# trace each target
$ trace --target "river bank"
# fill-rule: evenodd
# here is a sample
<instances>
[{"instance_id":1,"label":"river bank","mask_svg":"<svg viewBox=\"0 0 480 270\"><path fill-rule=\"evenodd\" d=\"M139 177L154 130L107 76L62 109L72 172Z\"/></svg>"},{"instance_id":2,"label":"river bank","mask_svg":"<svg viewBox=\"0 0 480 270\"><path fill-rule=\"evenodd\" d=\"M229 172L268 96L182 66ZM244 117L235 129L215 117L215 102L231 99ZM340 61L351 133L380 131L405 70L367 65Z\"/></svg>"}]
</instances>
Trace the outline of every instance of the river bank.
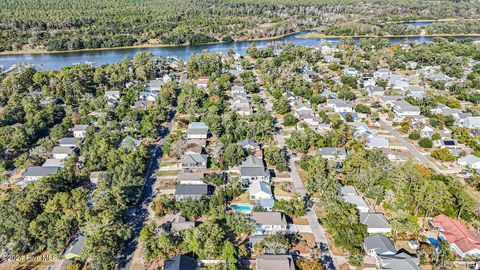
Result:
<instances>
[{"instance_id":1,"label":"river bank","mask_svg":"<svg viewBox=\"0 0 480 270\"><path fill-rule=\"evenodd\" d=\"M480 36L480 33L470 34L427 34L405 35L383 35L385 36L374 35L327 35L316 32L313 32L295 36L297 38L301 38L305 39L314 38L320 39L325 38L325 39L340 38L409 38L432 37L466 37L470 36L472 37L476 37Z\"/></svg>"},{"instance_id":2,"label":"river bank","mask_svg":"<svg viewBox=\"0 0 480 270\"><path fill-rule=\"evenodd\" d=\"M91 48L75 50L49 51L45 49L33 49L29 50L9 51L0 52L0 55L27 55L50 54L77 53L102 51L134 49L157 48L176 48L183 47L200 46L213 45L224 44L228 45L230 43L220 42L212 42L197 44L183 44L179 45L161 44L143 44L137 45L116 47L96 48ZM276 40L305 31L304 29L300 31L294 32L276 36L259 38L250 39L236 40L234 42L249 42L260 41L272 41Z\"/></svg>"}]
</instances>

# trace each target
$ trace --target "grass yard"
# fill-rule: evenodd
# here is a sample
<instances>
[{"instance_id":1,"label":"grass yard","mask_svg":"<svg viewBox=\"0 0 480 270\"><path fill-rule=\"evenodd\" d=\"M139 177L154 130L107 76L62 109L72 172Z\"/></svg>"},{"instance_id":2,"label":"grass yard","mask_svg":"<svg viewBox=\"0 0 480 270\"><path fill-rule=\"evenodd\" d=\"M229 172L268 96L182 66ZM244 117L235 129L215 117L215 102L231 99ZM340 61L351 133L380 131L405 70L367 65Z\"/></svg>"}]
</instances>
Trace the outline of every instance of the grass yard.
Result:
<instances>
[{"instance_id":1,"label":"grass yard","mask_svg":"<svg viewBox=\"0 0 480 270\"><path fill-rule=\"evenodd\" d=\"M175 176L179 174L179 170L170 170L168 171L159 171L157 172L157 176L161 177L162 176Z\"/></svg>"}]
</instances>

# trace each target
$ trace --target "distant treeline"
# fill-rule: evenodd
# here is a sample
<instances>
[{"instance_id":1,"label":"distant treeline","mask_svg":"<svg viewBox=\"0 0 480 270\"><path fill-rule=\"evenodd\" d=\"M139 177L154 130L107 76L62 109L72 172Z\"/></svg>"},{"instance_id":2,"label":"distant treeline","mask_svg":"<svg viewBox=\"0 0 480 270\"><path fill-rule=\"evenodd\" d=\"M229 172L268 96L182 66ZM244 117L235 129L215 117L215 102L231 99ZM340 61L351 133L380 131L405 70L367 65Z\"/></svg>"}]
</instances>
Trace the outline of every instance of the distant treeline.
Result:
<instances>
[{"instance_id":1,"label":"distant treeline","mask_svg":"<svg viewBox=\"0 0 480 270\"><path fill-rule=\"evenodd\" d=\"M89 0L1 0L0 5L0 51L13 51L34 49L57 50L74 50L90 48L103 48L149 44L166 44L179 45L198 44L219 41L230 42L234 40L277 36L300 30L345 22L356 22L351 27L335 26L328 30L333 34L388 32L394 34L418 32L413 27L390 24L386 29L357 22L364 21L371 22L419 19L454 18L473 18L480 13L480 3L476 2L440 1L426 2L418 0L408 1L377 0L367 3L356 0L335 1L331 0L180 0L105 0L101 1Z\"/></svg>"}]
</instances>

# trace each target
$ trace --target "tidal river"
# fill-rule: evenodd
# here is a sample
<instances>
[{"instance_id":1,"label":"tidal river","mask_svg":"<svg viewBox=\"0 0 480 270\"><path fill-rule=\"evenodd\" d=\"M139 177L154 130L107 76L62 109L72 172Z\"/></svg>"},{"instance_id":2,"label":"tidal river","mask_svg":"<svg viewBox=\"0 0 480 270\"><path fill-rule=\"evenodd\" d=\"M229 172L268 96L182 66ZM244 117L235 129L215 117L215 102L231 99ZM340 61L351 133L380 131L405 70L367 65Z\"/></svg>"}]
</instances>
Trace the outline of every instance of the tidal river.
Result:
<instances>
[{"instance_id":1,"label":"tidal river","mask_svg":"<svg viewBox=\"0 0 480 270\"><path fill-rule=\"evenodd\" d=\"M318 45L322 41L328 41L334 44L341 40L341 38L297 38L296 36L312 32L310 31L304 31L272 40L241 41L230 43L170 47L142 48L109 49L88 51L57 53L33 54L0 55L0 65L6 69L15 64L27 63L32 64L39 70L54 70L77 63L82 63L91 62L96 66L121 61L125 55L134 56L137 52L146 51L150 52L156 56L173 56L183 60L187 59L193 54L201 52L206 49L210 52L220 52L227 53L231 45L237 53L244 54L250 44L254 44L258 47L265 47L270 44L274 44L280 42L289 42L298 45L309 46ZM405 38L410 41L425 42L430 41L433 37L423 36L411 37ZM405 39L404 37L392 37L387 39L392 43L399 42ZM456 36L457 39L464 39L468 36ZM480 39L480 36L469 37L475 39ZM360 39L355 38L356 42Z\"/></svg>"}]
</instances>

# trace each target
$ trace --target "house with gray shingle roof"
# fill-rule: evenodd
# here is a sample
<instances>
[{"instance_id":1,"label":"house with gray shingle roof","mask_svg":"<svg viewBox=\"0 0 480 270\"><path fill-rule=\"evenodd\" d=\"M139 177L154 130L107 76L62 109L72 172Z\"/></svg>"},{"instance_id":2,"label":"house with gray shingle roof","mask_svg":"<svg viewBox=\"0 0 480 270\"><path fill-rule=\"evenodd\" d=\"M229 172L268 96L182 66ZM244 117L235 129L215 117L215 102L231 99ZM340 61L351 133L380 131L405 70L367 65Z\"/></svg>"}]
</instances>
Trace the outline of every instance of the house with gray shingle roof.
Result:
<instances>
[{"instance_id":1,"label":"house with gray shingle roof","mask_svg":"<svg viewBox=\"0 0 480 270\"><path fill-rule=\"evenodd\" d=\"M256 227L252 233L254 235L259 235L274 234L287 231L288 227L286 216L283 212L252 212L251 214L252 220L256 223Z\"/></svg>"},{"instance_id":2,"label":"house with gray shingle roof","mask_svg":"<svg viewBox=\"0 0 480 270\"><path fill-rule=\"evenodd\" d=\"M205 154L197 154L191 153L193 154L186 154L182 155L181 160L182 168L193 169L205 169L207 168L208 160L208 156Z\"/></svg>"},{"instance_id":3,"label":"house with gray shingle roof","mask_svg":"<svg viewBox=\"0 0 480 270\"><path fill-rule=\"evenodd\" d=\"M376 258L379 255L393 255L397 253L397 249L396 248L390 240L390 239L385 236L381 234L377 234L369 236L368 236L364 238L364 247L367 254L371 256Z\"/></svg>"},{"instance_id":4,"label":"house with gray shingle roof","mask_svg":"<svg viewBox=\"0 0 480 270\"><path fill-rule=\"evenodd\" d=\"M256 270L295 270L295 265L293 257L290 255L278 254L272 255L274 254L263 254L265 255L260 255L256 256Z\"/></svg>"},{"instance_id":5,"label":"house with gray shingle roof","mask_svg":"<svg viewBox=\"0 0 480 270\"><path fill-rule=\"evenodd\" d=\"M366 225L367 227L367 232L370 234L375 234L380 233L384 234L391 233L392 229L388 221L383 214L384 213L360 213L359 216L360 223Z\"/></svg>"},{"instance_id":6,"label":"house with gray shingle roof","mask_svg":"<svg viewBox=\"0 0 480 270\"><path fill-rule=\"evenodd\" d=\"M273 198L273 196L270 185L263 181L254 181L254 182L250 184L249 188L250 200L271 199Z\"/></svg>"},{"instance_id":7,"label":"house with gray shingle roof","mask_svg":"<svg viewBox=\"0 0 480 270\"><path fill-rule=\"evenodd\" d=\"M208 128L206 124L202 122L191 122L188 126L186 134L187 134L187 139L207 139L208 135Z\"/></svg>"},{"instance_id":8,"label":"house with gray shingle roof","mask_svg":"<svg viewBox=\"0 0 480 270\"><path fill-rule=\"evenodd\" d=\"M55 174L56 173L60 170L60 167L48 166L32 166L27 169L23 176L25 181L29 182L33 182L38 180L44 177Z\"/></svg>"},{"instance_id":9,"label":"house with gray shingle roof","mask_svg":"<svg viewBox=\"0 0 480 270\"><path fill-rule=\"evenodd\" d=\"M240 178L245 185L254 181L259 181L270 182L270 174L263 164L263 160L250 154L240 166Z\"/></svg>"},{"instance_id":10,"label":"house with gray shingle roof","mask_svg":"<svg viewBox=\"0 0 480 270\"><path fill-rule=\"evenodd\" d=\"M316 155L319 155L326 159L329 159L342 160L346 159L347 155L345 148L331 147L321 147L323 148L319 148L316 152Z\"/></svg>"},{"instance_id":11,"label":"house with gray shingle roof","mask_svg":"<svg viewBox=\"0 0 480 270\"><path fill-rule=\"evenodd\" d=\"M54 159L58 159L62 160L66 159L73 153L74 149L70 147L62 146L55 146L52 150L52 155Z\"/></svg>"},{"instance_id":12,"label":"house with gray shingle roof","mask_svg":"<svg viewBox=\"0 0 480 270\"><path fill-rule=\"evenodd\" d=\"M189 198L192 199L199 199L203 196L205 195L209 195L208 189L208 185L206 184L197 184L193 185L176 185L175 190L175 200L180 200Z\"/></svg>"},{"instance_id":13,"label":"house with gray shingle roof","mask_svg":"<svg viewBox=\"0 0 480 270\"><path fill-rule=\"evenodd\" d=\"M404 252L398 252L397 254L391 255L385 254L387 255L379 255L377 258L377 266L379 266L380 270L389 270L393 269L410 270L422 270L419 266L419 259Z\"/></svg>"}]
</instances>

